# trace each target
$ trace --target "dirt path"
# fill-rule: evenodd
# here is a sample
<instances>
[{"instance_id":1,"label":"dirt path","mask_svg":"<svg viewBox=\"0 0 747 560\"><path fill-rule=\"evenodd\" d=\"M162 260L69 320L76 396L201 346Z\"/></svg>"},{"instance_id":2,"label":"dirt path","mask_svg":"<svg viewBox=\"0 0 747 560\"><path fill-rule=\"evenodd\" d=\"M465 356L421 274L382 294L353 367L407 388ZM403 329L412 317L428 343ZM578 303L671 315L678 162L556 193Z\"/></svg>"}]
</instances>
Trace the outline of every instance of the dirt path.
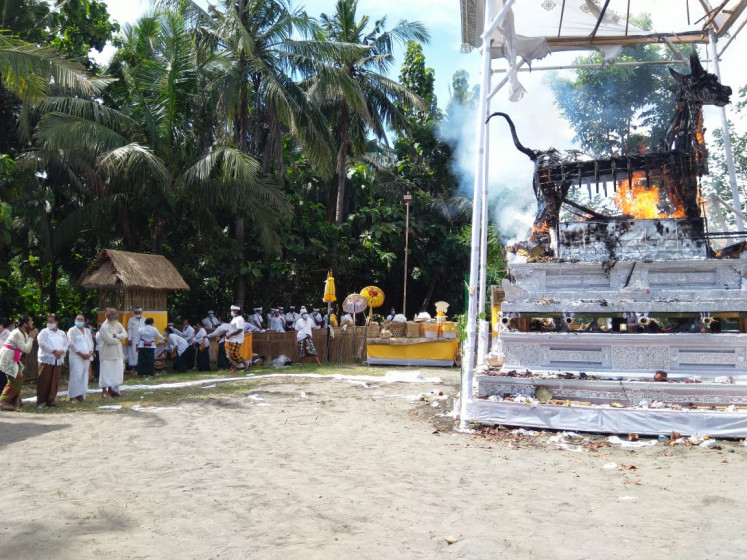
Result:
<instances>
[{"instance_id":1,"label":"dirt path","mask_svg":"<svg viewBox=\"0 0 747 560\"><path fill-rule=\"evenodd\" d=\"M742 524L747 491L744 447L732 441L719 450L658 446L635 450L588 446L579 452L559 450L545 442L547 435L526 439L504 431L494 435L468 435L434 429L452 423L439 415L447 400L438 408L407 397L432 391L455 395L458 373L446 370L445 384L377 384L330 380L270 380L242 394L177 403L169 407L102 413L0 415L0 463L6 478L0 492L0 556L5 559L193 558L198 559L490 559L745 558L747 543Z\"/></svg>"}]
</instances>

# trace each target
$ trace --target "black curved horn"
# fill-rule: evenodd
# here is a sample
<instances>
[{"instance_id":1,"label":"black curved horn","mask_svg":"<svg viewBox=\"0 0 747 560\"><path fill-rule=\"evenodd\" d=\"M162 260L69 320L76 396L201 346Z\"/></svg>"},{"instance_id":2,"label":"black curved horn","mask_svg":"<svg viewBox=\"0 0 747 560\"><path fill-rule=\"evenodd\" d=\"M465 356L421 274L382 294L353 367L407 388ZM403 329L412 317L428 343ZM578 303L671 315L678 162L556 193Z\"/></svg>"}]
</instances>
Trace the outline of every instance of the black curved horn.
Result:
<instances>
[{"instance_id":1,"label":"black curved horn","mask_svg":"<svg viewBox=\"0 0 747 560\"><path fill-rule=\"evenodd\" d=\"M690 63L691 75L696 76L702 75L706 73L701 64L696 50L693 48L690 54Z\"/></svg>"}]
</instances>

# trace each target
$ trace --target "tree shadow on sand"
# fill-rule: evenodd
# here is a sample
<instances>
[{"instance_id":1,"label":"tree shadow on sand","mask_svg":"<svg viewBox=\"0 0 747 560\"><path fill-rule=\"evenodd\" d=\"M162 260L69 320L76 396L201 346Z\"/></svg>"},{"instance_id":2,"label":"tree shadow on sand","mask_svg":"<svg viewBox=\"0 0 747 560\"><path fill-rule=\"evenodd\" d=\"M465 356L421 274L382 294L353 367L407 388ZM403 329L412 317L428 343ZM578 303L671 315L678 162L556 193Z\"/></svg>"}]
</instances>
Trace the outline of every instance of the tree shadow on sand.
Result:
<instances>
[{"instance_id":1,"label":"tree shadow on sand","mask_svg":"<svg viewBox=\"0 0 747 560\"><path fill-rule=\"evenodd\" d=\"M10 423L0 421L0 447L3 447L42 435L47 433L72 427L71 424L44 424L36 422L17 422Z\"/></svg>"}]
</instances>

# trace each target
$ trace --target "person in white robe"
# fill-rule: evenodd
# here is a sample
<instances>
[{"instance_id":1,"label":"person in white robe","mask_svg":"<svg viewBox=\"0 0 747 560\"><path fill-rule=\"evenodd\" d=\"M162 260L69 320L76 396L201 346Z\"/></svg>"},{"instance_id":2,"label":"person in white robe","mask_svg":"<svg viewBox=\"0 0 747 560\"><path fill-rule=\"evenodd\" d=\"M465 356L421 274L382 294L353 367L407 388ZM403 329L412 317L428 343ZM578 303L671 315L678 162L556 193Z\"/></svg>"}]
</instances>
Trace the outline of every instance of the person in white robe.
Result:
<instances>
[{"instance_id":1,"label":"person in white robe","mask_svg":"<svg viewBox=\"0 0 747 560\"><path fill-rule=\"evenodd\" d=\"M68 397L73 403L85 400L88 388L89 375L94 353L94 344L90 329L85 327L85 318L84 314L78 314L75 319L75 324L67 331L68 346L69 380Z\"/></svg>"},{"instance_id":2,"label":"person in white robe","mask_svg":"<svg viewBox=\"0 0 747 560\"><path fill-rule=\"evenodd\" d=\"M145 325L141 307L135 307L133 310L134 315L130 317L127 323L127 336L129 340L129 345L127 348L127 352L128 370L134 370L137 368L139 336L140 329Z\"/></svg>"},{"instance_id":3,"label":"person in white robe","mask_svg":"<svg viewBox=\"0 0 747 560\"><path fill-rule=\"evenodd\" d=\"M106 320L102 325L98 333L100 366L99 385L102 390L102 398L120 397L120 386L123 382L124 366L124 355L122 341L129 339L127 332L118 320L119 315L116 308L107 308L105 314Z\"/></svg>"}]
</instances>

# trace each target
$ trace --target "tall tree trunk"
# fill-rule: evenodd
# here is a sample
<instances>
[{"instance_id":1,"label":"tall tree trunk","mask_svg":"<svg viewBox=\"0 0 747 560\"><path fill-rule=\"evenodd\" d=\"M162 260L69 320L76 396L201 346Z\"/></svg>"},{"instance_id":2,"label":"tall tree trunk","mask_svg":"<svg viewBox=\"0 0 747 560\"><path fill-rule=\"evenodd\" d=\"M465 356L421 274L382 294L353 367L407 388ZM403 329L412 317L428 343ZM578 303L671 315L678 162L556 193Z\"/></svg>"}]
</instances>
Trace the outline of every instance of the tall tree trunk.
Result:
<instances>
[{"instance_id":1,"label":"tall tree trunk","mask_svg":"<svg viewBox=\"0 0 747 560\"><path fill-rule=\"evenodd\" d=\"M59 272L56 261L53 259L50 266L49 300L49 313L57 313L58 301L57 287Z\"/></svg>"},{"instance_id":2,"label":"tall tree trunk","mask_svg":"<svg viewBox=\"0 0 747 560\"><path fill-rule=\"evenodd\" d=\"M161 251L163 243L163 238L165 233L166 221L165 216L159 212L156 216L154 226L154 231L152 249L152 253L157 254L161 254Z\"/></svg>"},{"instance_id":3,"label":"tall tree trunk","mask_svg":"<svg viewBox=\"0 0 747 560\"><path fill-rule=\"evenodd\" d=\"M234 287L234 304L244 309L245 291L245 278L241 271L244 263L244 256L245 226L245 222L243 217L237 217L235 221L235 239L240 249L241 258L239 263L237 263L238 269Z\"/></svg>"},{"instance_id":4,"label":"tall tree trunk","mask_svg":"<svg viewBox=\"0 0 747 560\"><path fill-rule=\"evenodd\" d=\"M346 176L346 162L349 138L348 121L348 111L347 106L343 105L340 117L340 143L337 158L337 167L338 185L335 218L335 224L340 225L343 219L345 197Z\"/></svg>"},{"instance_id":5,"label":"tall tree trunk","mask_svg":"<svg viewBox=\"0 0 747 560\"><path fill-rule=\"evenodd\" d=\"M421 308L422 311L427 311L430 301L433 296L434 291L437 284L438 279L438 275L434 275L434 277L431 282L427 293L423 301Z\"/></svg>"},{"instance_id":6,"label":"tall tree trunk","mask_svg":"<svg viewBox=\"0 0 747 560\"><path fill-rule=\"evenodd\" d=\"M234 289L234 303L243 309L246 289L245 280L244 276L241 271L245 260L245 221L242 215L243 209L236 208L236 212L234 237L238 247L239 262L236 263L238 268L235 280ZM244 153L249 153L248 130L249 125L248 114L248 94L246 81L241 85L239 110L236 120L235 132L237 136L236 141L238 149ZM244 0L240 0L238 8L240 18L245 25L244 14L244 10L245 4Z\"/></svg>"}]
</instances>

